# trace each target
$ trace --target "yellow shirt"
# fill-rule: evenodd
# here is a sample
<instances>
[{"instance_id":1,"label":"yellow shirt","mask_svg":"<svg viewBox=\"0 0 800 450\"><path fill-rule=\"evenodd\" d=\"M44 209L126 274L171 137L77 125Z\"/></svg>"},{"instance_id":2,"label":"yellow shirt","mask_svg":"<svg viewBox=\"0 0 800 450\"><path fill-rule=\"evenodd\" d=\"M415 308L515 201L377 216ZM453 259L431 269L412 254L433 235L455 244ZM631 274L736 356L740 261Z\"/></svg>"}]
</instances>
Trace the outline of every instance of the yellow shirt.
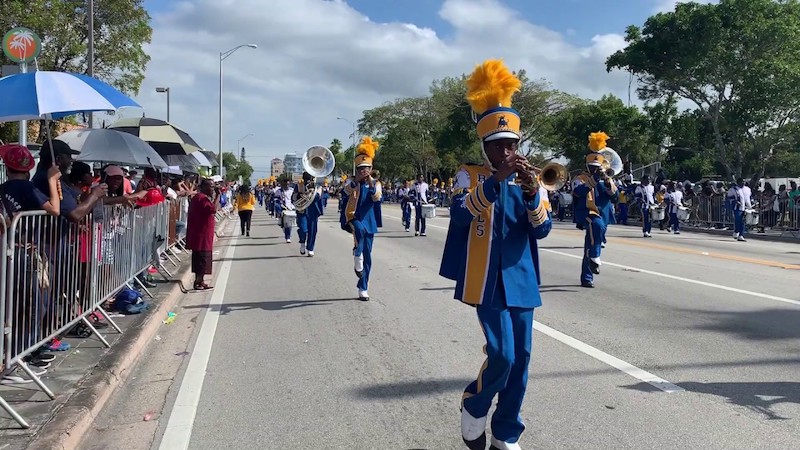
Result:
<instances>
[{"instance_id":1,"label":"yellow shirt","mask_svg":"<svg viewBox=\"0 0 800 450\"><path fill-rule=\"evenodd\" d=\"M237 194L234 203L235 208L236 206L237 211L248 211L246 210L253 211L255 208L255 195L252 193L249 194L249 199L247 200L244 199L241 194Z\"/></svg>"}]
</instances>

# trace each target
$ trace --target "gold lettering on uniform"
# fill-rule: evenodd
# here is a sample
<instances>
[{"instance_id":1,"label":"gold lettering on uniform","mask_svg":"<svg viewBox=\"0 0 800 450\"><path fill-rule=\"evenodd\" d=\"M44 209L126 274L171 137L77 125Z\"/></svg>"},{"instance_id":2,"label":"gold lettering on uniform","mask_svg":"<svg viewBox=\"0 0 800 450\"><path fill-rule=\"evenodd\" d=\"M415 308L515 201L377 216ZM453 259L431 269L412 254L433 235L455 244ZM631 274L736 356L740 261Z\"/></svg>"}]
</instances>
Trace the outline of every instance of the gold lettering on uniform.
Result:
<instances>
[{"instance_id":1,"label":"gold lettering on uniform","mask_svg":"<svg viewBox=\"0 0 800 450\"><path fill-rule=\"evenodd\" d=\"M485 182L486 178L487 177L483 174L478 174L477 179L478 177L478 182L481 183Z\"/></svg>"}]
</instances>

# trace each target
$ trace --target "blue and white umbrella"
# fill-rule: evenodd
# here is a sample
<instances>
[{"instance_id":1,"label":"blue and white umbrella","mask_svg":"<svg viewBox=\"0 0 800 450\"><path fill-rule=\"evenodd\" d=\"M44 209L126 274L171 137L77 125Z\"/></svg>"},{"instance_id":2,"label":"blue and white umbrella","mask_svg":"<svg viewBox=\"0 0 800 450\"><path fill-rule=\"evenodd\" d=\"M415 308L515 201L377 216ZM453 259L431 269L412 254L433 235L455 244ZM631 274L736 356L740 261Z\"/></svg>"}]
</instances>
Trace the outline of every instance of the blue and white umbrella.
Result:
<instances>
[{"instance_id":1,"label":"blue and white umbrella","mask_svg":"<svg viewBox=\"0 0 800 450\"><path fill-rule=\"evenodd\" d=\"M129 97L106 83L83 74L47 71L38 71L29 73L16 74L0 78L0 122L59 118L75 114L87 112L112 111L127 107L142 107Z\"/></svg>"}]
</instances>

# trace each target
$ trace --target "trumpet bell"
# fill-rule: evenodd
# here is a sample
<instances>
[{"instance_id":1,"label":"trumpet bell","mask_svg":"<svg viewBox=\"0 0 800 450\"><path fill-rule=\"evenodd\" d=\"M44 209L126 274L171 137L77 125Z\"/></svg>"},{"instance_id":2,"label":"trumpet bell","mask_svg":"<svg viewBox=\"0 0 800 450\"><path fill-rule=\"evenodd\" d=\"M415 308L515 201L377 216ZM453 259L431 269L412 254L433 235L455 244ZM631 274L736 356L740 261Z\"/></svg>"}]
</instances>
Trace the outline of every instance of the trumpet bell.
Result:
<instances>
[{"instance_id":1,"label":"trumpet bell","mask_svg":"<svg viewBox=\"0 0 800 450\"><path fill-rule=\"evenodd\" d=\"M606 174L610 177L615 176L622 172L624 164L619 154L610 147L606 147L598 152L604 157L605 161L603 165L603 169Z\"/></svg>"},{"instance_id":2,"label":"trumpet bell","mask_svg":"<svg viewBox=\"0 0 800 450\"><path fill-rule=\"evenodd\" d=\"M322 178L331 174L335 167L335 158L331 151L327 148L322 146L313 146L304 152L302 159L302 163L304 170L314 177L317 178Z\"/></svg>"},{"instance_id":3,"label":"trumpet bell","mask_svg":"<svg viewBox=\"0 0 800 450\"><path fill-rule=\"evenodd\" d=\"M569 177L569 173L564 165L554 162L550 162L544 166L538 176L540 187L551 192L560 190L566 183Z\"/></svg>"}]
</instances>

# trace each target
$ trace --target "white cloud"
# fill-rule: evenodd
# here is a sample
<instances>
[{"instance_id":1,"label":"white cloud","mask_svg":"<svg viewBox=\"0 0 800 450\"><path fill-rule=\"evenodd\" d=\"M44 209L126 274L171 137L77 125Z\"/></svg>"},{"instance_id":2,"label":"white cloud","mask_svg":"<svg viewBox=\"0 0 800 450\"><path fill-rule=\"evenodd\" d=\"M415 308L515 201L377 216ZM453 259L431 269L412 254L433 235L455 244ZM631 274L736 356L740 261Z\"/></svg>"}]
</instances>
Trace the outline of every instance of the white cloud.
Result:
<instances>
[{"instance_id":1,"label":"white cloud","mask_svg":"<svg viewBox=\"0 0 800 450\"><path fill-rule=\"evenodd\" d=\"M317 144L327 145L334 136L348 143L351 126L335 117L358 119L363 111L398 97L426 94L432 79L463 74L486 58L503 57L512 69L523 68L534 78L546 78L557 88L593 99L610 92L627 98L627 75L620 73L606 74L604 59L625 44L620 34L597 35L582 48L568 43L561 34L539 24L530 23L497 0L445 0L439 14L454 30L447 40L433 30L406 23L376 23L341 0L200 0L180 2L171 12L153 17L153 42L147 49L152 58L138 99L151 117L165 117L166 96L155 93L155 86L171 87L171 120L191 133L204 147L217 151L219 53L240 44L258 43L258 50L243 48L224 62L224 149L232 149L238 138L252 132L256 135L246 140L247 154L255 168L265 170L271 157L302 150Z\"/></svg>"}]
</instances>

